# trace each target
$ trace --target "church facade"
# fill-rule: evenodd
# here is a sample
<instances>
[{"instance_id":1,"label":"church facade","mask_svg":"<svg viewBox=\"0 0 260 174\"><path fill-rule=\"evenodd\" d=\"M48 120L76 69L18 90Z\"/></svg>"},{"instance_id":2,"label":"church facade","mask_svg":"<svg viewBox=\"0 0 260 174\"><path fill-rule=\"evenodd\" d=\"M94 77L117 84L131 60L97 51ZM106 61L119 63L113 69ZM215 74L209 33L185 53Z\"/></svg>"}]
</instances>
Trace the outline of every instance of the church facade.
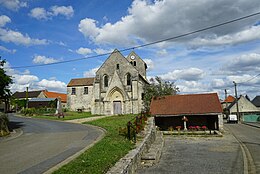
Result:
<instances>
[{"instance_id":1,"label":"church facade","mask_svg":"<svg viewBox=\"0 0 260 174\"><path fill-rule=\"evenodd\" d=\"M67 105L71 110L75 110L82 109L85 111L91 111L92 114L107 115L129 114L132 113L136 114L141 112L143 108L143 89L145 85L149 84L146 78L146 72L147 66L145 62L134 52L132 52L125 58L118 50L114 50L111 54L101 66L97 71L94 78L90 78L72 79L67 86Z\"/></svg>"}]
</instances>

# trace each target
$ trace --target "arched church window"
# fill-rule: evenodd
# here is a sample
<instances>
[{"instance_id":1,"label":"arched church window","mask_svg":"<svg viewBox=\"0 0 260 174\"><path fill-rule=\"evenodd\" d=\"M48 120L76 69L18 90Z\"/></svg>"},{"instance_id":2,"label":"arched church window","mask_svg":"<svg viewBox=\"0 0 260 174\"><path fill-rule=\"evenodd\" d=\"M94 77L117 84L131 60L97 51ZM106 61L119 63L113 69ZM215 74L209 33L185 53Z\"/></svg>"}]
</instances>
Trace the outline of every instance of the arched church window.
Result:
<instances>
[{"instance_id":1,"label":"arched church window","mask_svg":"<svg viewBox=\"0 0 260 174\"><path fill-rule=\"evenodd\" d=\"M126 77L127 77L127 85L131 85L131 74L128 73Z\"/></svg>"},{"instance_id":2,"label":"arched church window","mask_svg":"<svg viewBox=\"0 0 260 174\"><path fill-rule=\"evenodd\" d=\"M104 87L108 87L108 75L104 75Z\"/></svg>"},{"instance_id":3,"label":"arched church window","mask_svg":"<svg viewBox=\"0 0 260 174\"><path fill-rule=\"evenodd\" d=\"M134 60L133 65L136 66L136 61L135 62Z\"/></svg>"}]
</instances>

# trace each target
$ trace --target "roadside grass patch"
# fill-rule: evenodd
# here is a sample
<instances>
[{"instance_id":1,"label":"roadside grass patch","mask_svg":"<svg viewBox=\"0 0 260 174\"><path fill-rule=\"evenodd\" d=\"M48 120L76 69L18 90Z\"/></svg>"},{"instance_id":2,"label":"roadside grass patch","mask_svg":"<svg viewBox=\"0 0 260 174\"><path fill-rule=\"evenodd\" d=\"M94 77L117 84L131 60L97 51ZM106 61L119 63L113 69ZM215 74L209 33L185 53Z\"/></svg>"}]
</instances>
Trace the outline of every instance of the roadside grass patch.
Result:
<instances>
[{"instance_id":1,"label":"roadside grass patch","mask_svg":"<svg viewBox=\"0 0 260 174\"><path fill-rule=\"evenodd\" d=\"M132 120L136 115L123 115L121 116L114 116L105 118L86 123L104 128L107 131L105 137L97 143L91 148L86 151L73 161L53 173L58 174L79 173L94 174L98 174L105 173L121 158L127 154L130 150L134 148L134 144L127 140L126 137L119 135L119 127L125 127L128 121Z\"/></svg>"}]
</instances>

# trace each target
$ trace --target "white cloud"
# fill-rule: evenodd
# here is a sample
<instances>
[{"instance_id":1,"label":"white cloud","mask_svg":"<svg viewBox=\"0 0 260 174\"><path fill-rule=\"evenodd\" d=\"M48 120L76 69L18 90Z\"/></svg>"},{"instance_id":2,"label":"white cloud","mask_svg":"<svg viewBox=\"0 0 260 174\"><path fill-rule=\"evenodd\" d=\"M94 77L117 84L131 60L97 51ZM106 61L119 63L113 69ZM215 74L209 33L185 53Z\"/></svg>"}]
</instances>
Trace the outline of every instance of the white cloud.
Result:
<instances>
[{"instance_id":1,"label":"white cloud","mask_svg":"<svg viewBox=\"0 0 260 174\"><path fill-rule=\"evenodd\" d=\"M229 61L227 65L225 65L224 70L228 71L241 72L254 71L255 73L260 72L260 54L256 53L248 53L250 54L245 54L238 57L233 58Z\"/></svg>"},{"instance_id":2,"label":"white cloud","mask_svg":"<svg viewBox=\"0 0 260 174\"><path fill-rule=\"evenodd\" d=\"M96 23L97 25L97 21L94 20L89 18L84 18L86 19L81 20L79 25L78 26L80 32L82 32L85 37L95 38L99 33L99 28L97 28Z\"/></svg>"},{"instance_id":3,"label":"white cloud","mask_svg":"<svg viewBox=\"0 0 260 174\"><path fill-rule=\"evenodd\" d=\"M24 45L28 46L33 45L44 45L48 44L48 41L45 39L35 39L31 38L27 35L28 34L24 35L21 33L16 31L5 29L0 28L0 40L6 42L10 42L14 43L18 45Z\"/></svg>"},{"instance_id":4,"label":"white cloud","mask_svg":"<svg viewBox=\"0 0 260 174\"><path fill-rule=\"evenodd\" d=\"M210 90L209 91L209 86L206 84L200 83L202 82L192 81L183 81L185 82L177 83L176 84L179 89L181 93L194 93L209 92Z\"/></svg>"},{"instance_id":5,"label":"white cloud","mask_svg":"<svg viewBox=\"0 0 260 174\"><path fill-rule=\"evenodd\" d=\"M201 38L196 38L192 41L190 43L193 48L205 46L205 47L212 46L218 46L232 44L236 44L250 41L260 39L260 27L259 25L257 26L253 26L247 29L241 31L234 34L230 34L221 36L217 36L216 34L212 35L209 36L211 37Z\"/></svg>"},{"instance_id":6,"label":"white cloud","mask_svg":"<svg viewBox=\"0 0 260 174\"><path fill-rule=\"evenodd\" d=\"M2 5L8 9L11 10L16 11L20 8L23 7L27 7L27 3L22 1L23 0L0 0L0 5Z\"/></svg>"},{"instance_id":7,"label":"white cloud","mask_svg":"<svg viewBox=\"0 0 260 174\"><path fill-rule=\"evenodd\" d=\"M99 48L92 50L97 54L106 54L114 52L113 51L113 49L107 50Z\"/></svg>"},{"instance_id":8,"label":"white cloud","mask_svg":"<svg viewBox=\"0 0 260 174\"><path fill-rule=\"evenodd\" d=\"M224 0L216 2L201 0L194 1L186 0L179 1L165 0L156 1L144 0L134 0L131 6L128 10L128 14L114 23L99 24L95 19L87 18L81 20L78 27L80 32L86 37L90 38L94 43L99 44L123 45L126 46L137 43L155 41L172 37L213 25L233 19L241 16L241 14L250 14L258 10L260 3L258 0L253 0L249 3L246 1L237 1L235 8L233 0ZM255 31L259 33L257 26L251 27L257 19L255 17L250 19L241 21L230 25L217 28L202 32L205 37L205 35L215 39L210 39L208 42L215 45L228 44L234 44L258 39L258 33L256 37L252 37L252 33ZM176 42L181 42L186 39L190 40L199 35L194 35L182 39L174 40Z\"/></svg>"},{"instance_id":9,"label":"white cloud","mask_svg":"<svg viewBox=\"0 0 260 174\"><path fill-rule=\"evenodd\" d=\"M80 54L85 56L92 53L92 50L88 48L86 48L80 47L77 51L76 49L76 53Z\"/></svg>"},{"instance_id":10,"label":"white cloud","mask_svg":"<svg viewBox=\"0 0 260 174\"><path fill-rule=\"evenodd\" d=\"M37 76L33 75L13 75L15 83L16 83L20 85L25 85L38 81L39 79Z\"/></svg>"},{"instance_id":11,"label":"white cloud","mask_svg":"<svg viewBox=\"0 0 260 174\"><path fill-rule=\"evenodd\" d=\"M166 74L160 75L158 76L165 80L173 81L178 80L195 81L199 80L203 78L205 74L204 71L198 68L187 68L189 69L185 69L175 70L171 72L166 73Z\"/></svg>"},{"instance_id":12,"label":"white cloud","mask_svg":"<svg viewBox=\"0 0 260 174\"><path fill-rule=\"evenodd\" d=\"M150 71L153 70L154 66L154 61L153 63L152 59L143 59L143 60L147 65L148 69L146 70Z\"/></svg>"},{"instance_id":13,"label":"white cloud","mask_svg":"<svg viewBox=\"0 0 260 174\"><path fill-rule=\"evenodd\" d=\"M48 15L46 10L44 8L40 8L39 7L32 9L29 14L29 16L30 16L39 20L43 20L41 19L47 20L48 19Z\"/></svg>"},{"instance_id":14,"label":"white cloud","mask_svg":"<svg viewBox=\"0 0 260 174\"><path fill-rule=\"evenodd\" d=\"M8 16L4 15L1 15L0 18L0 27L3 27L7 24L5 23L10 23L11 21L11 20Z\"/></svg>"},{"instance_id":15,"label":"white cloud","mask_svg":"<svg viewBox=\"0 0 260 174\"><path fill-rule=\"evenodd\" d=\"M52 58L49 57L49 58L45 56L37 55L35 57L34 55L33 62L33 63L38 64L47 64L54 63L60 61L58 59Z\"/></svg>"},{"instance_id":16,"label":"white cloud","mask_svg":"<svg viewBox=\"0 0 260 174\"><path fill-rule=\"evenodd\" d=\"M73 6L52 6L48 12L46 9L39 7L35 7L37 8L32 9L28 15L39 20L48 20L52 18L53 16L57 16L59 15L64 16L68 19L72 17L74 15L74 11L72 7Z\"/></svg>"},{"instance_id":17,"label":"white cloud","mask_svg":"<svg viewBox=\"0 0 260 174\"><path fill-rule=\"evenodd\" d=\"M100 68L98 67L94 68L89 70L90 71L85 71L83 75L85 77L94 77L96 75L96 71Z\"/></svg>"},{"instance_id":18,"label":"white cloud","mask_svg":"<svg viewBox=\"0 0 260 174\"><path fill-rule=\"evenodd\" d=\"M15 53L17 51L15 49L11 50L6 48L6 47L0 45L0 50L3 51L10 53Z\"/></svg>"},{"instance_id":19,"label":"white cloud","mask_svg":"<svg viewBox=\"0 0 260 174\"><path fill-rule=\"evenodd\" d=\"M66 83L56 80L51 80L43 79L37 83L38 88L43 89L48 89L49 91L60 92L65 92L66 90L66 85L67 87Z\"/></svg>"},{"instance_id":20,"label":"white cloud","mask_svg":"<svg viewBox=\"0 0 260 174\"><path fill-rule=\"evenodd\" d=\"M53 6L50 8L52 12L51 16L52 15L53 16L62 15L68 18L71 18L73 16L74 12L73 8L71 7L73 6L66 6L68 7L64 6Z\"/></svg>"}]
</instances>

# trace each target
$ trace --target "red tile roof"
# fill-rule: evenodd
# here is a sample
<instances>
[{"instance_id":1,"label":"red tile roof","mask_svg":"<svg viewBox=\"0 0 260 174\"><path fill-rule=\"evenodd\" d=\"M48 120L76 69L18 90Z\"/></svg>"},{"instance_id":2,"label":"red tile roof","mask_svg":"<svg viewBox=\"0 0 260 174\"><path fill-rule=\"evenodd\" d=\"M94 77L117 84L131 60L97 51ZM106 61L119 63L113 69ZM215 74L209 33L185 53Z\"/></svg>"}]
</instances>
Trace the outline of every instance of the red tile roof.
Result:
<instances>
[{"instance_id":1,"label":"red tile roof","mask_svg":"<svg viewBox=\"0 0 260 174\"><path fill-rule=\"evenodd\" d=\"M151 114L154 115L184 115L182 114L191 115L201 114L218 113L222 113L222 108L219 99L218 95L215 93L210 93L208 94L198 94L178 95L174 95L154 98L151 103L150 110Z\"/></svg>"},{"instance_id":2,"label":"red tile roof","mask_svg":"<svg viewBox=\"0 0 260 174\"><path fill-rule=\"evenodd\" d=\"M80 86L89 86L93 85L94 81L94 78L79 78L75 79L71 79L71 80L67 86L67 87Z\"/></svg>"},{"instance_id":3,"label":"red tile roof","mask_svg":"<svg viewBox=\"0 0 260 174\"><path fill-rule=\"evenodd\" d=\"M229 95L223 102L231 103L236 100L235 99L233 96Z\"/></svg>"},{"instance_id":4,"label":"red tile roof","mask_svg":"<svg viewBox=\"0 0 260 174\"><path fill-rule=\"evenodd\" d=\"M66 103L67 101L67 94L52 92L44 91L44 95L48 98L56 98L60 97L61 98L61 102L62 102Z\"/></svg>"}]
</instances>

